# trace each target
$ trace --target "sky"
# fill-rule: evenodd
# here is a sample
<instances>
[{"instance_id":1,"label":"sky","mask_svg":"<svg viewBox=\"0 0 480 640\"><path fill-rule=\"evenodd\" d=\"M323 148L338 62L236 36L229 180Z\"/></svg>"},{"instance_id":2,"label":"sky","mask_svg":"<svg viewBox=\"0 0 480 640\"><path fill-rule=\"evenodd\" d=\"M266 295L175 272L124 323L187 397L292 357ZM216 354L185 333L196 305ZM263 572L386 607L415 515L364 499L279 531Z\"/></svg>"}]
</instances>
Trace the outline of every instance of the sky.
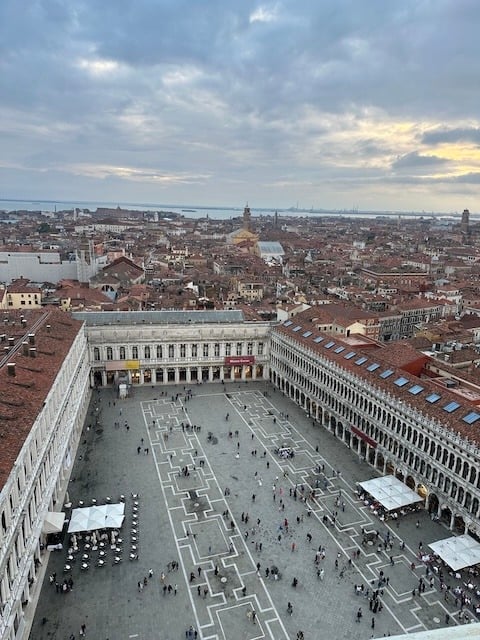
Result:
<instances>
[{"instance_id":1,"label":"sky","mask_svg":"<svg viewBox=\"0 0 480 640\"><path fill-rule=\"evenodd\" d=\"M288 207L401 211L479 211L480 186L480 38L480 2L476 0L279 0L273 3L248 0L0 0L0 198L196 204L206 206Z\"/></svg>"}]
</instances>

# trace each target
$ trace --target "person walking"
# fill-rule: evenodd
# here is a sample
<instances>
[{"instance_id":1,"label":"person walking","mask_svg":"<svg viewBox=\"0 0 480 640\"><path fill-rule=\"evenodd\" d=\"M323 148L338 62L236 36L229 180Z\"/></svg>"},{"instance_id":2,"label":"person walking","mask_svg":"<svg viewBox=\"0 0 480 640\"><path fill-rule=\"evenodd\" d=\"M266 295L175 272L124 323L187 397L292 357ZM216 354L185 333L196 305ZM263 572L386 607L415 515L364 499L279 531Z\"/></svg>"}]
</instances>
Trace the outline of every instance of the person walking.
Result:
<instances>
[{"instance_id":1,"label":"person walking","mask_svg":"<svg viewBox=\"0 0 480 640\"><path fill-rule=\"evenodd\" d=\"M363 613L362 615L362 610L363 609L359 608L356 615L356 622L360 624Z\"/></svg>"},{"instance_id":2,"label":"person walking","mask_svg":"<svg viewBox=\"0 0 480 640\"><path fill-rule=\"evenodd\" d=\"M291 603L292 602L288 602L287 607L287 613L291 616L293 612L293 607Z\"/></svg>"}]
</instances>

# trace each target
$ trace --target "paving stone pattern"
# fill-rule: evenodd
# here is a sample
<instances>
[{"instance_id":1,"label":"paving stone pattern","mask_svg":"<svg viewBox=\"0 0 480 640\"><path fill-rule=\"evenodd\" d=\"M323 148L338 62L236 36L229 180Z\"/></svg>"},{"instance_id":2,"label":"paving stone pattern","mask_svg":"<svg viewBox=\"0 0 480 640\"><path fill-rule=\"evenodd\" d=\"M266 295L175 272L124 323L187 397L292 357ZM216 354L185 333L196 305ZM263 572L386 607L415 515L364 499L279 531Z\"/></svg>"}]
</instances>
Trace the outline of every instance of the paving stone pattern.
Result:
<instances>
[{"instance_id":1,"label":"paving stone pattern","mask_svg":"<svg viewBox=\"0 0 480 640\"><path fill-rule=\"evenodd\" d=\"M135 389L130 399L117 400L112 389L95 391L69 485L69 496L75 508L81 500L87 505L125 496L126 516L118 551L107 546L104 566L97 566L98 552L89 550L88 570L81 570L79 557L65 573L66 550L51 553L30 637L33 640L79 638L81 624L86 624L85 636L97 640L170 640L195 637L207 639L249 640L260 638L280 640L295 639L300 629L306 640L323 637L333 640L380 637L442 626L448 610L451 624L458 624L458 610L444 600L437 581L421 595L411 595L425 571L424 566L410 567L419 546L448 536L448 531L423 513L406 515L397 526L392 522L381 523L357 498L354 483L373 477L376 473L324 428L313 424L303 411L267 383L194 385L190 396L183 387L144 387ZM380 591L381 611L373 614L365 593L377 588L382 570L390 583ZM55 571L59 583L72 576L73 591L59 594L47 577ZM283 459L274 452L283 445L294 449L294 457ZM362 530L371 533L372 545L362 545ZM315 562L318 549L325 548L325 558ZM383 547L388 531L394 549ZM360 606L363 614L360 624L355 619ZM362 584L364 591L357 594L354 586ZM303 501L314 490L316 499Z\"/></svg>"}]
</instances>

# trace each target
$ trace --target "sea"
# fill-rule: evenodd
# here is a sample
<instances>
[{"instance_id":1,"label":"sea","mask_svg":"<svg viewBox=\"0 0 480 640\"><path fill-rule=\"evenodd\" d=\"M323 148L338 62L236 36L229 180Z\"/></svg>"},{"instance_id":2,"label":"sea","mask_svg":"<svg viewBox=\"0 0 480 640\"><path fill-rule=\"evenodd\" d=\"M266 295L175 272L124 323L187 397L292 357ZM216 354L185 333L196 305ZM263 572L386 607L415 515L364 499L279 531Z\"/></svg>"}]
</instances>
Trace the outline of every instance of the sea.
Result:
<instances>
[{"instance_id":1,"label":"sea","mask_svg":"<svg viewBox=\"0 0 480 640\"><path fill-rule=\"evenodd\" d=\"M40 200L27 200L5 199L0 201L0 211L13 213L17 211L40 211L51 212L69 210L74 208L87 209L93 212L98 208L119 208L145 211L172 212L182 215L187 218L195 218L228 219L242 216L243 207L211 207L200 205L157 203L108 202L88 201ZM427 212L403 211L376 211L321 209L304 209L296 207L284 208L259 208L251 207L252 216L272 216L276 214L295 217L315 217L319 216L330 217L334 216L364 218L388 217L435 218L456 220L462 215L458 213ZM476 217L475 214L470 213L471 218Z\"/></svg>"}]
</instances>

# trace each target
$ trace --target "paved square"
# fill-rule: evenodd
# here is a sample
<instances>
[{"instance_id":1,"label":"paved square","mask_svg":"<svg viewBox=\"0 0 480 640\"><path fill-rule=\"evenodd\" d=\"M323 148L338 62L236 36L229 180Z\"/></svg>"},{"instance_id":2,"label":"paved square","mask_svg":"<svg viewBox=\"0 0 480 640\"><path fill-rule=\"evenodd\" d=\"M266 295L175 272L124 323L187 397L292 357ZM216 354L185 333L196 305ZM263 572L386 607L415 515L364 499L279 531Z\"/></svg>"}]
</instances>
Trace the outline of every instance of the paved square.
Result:
<instances>
[{"instance_id":1,"label":"paved square","mask_svg":"<svg viewBox=\"0 0 480 640\"><path fill-rule=\"evenodd\" d=\"M118 539L99 546L82 537L67 563L69 536L63 551L51 552L31 634L31 640L67 639L85 623L88 637L98 640L171 640L185 638L191 625L199 638L251 640L257 638L288 640L302 630L306 640L380 637L441 626L448 610L452 624L459 621L454 603L445 601L436 584L418 596L419 579L425 575L424 567L411 568L420 538L424 545L446 536L446 530L422 512L420 530L415 528L416 515L408 515L396 525L391 521L382 524L357 499L354 483L374 477L376 473L322 427L313 425L305 413L267 383L232 383L225 388L219 384L196 385L190 399L181 387L134 388L132 397L119 401L110 388L93 393L89 422L98 414L99 424L85 427L69 487L69 497L75 508L81 499L87 505L125 496L126 518ZM373 613L368 595L378 588L382 608ZM284 444L295 451L294 458L280 458L275 451ZM372 532L373 545L362 545L362 529ZM392 550L383 548L383 540L388 531L393 542ZM73 590L62 592L62 582L72 577ZM359 607L364 611L361 625L354 620ZM390 584L378 586L382 571ZM55 572L56 580L50 585L48 577ZM363 585L363 591L356 593L354 585ZM82 569L82 554L87 568Z\"/></svg>"}]
</instances>

